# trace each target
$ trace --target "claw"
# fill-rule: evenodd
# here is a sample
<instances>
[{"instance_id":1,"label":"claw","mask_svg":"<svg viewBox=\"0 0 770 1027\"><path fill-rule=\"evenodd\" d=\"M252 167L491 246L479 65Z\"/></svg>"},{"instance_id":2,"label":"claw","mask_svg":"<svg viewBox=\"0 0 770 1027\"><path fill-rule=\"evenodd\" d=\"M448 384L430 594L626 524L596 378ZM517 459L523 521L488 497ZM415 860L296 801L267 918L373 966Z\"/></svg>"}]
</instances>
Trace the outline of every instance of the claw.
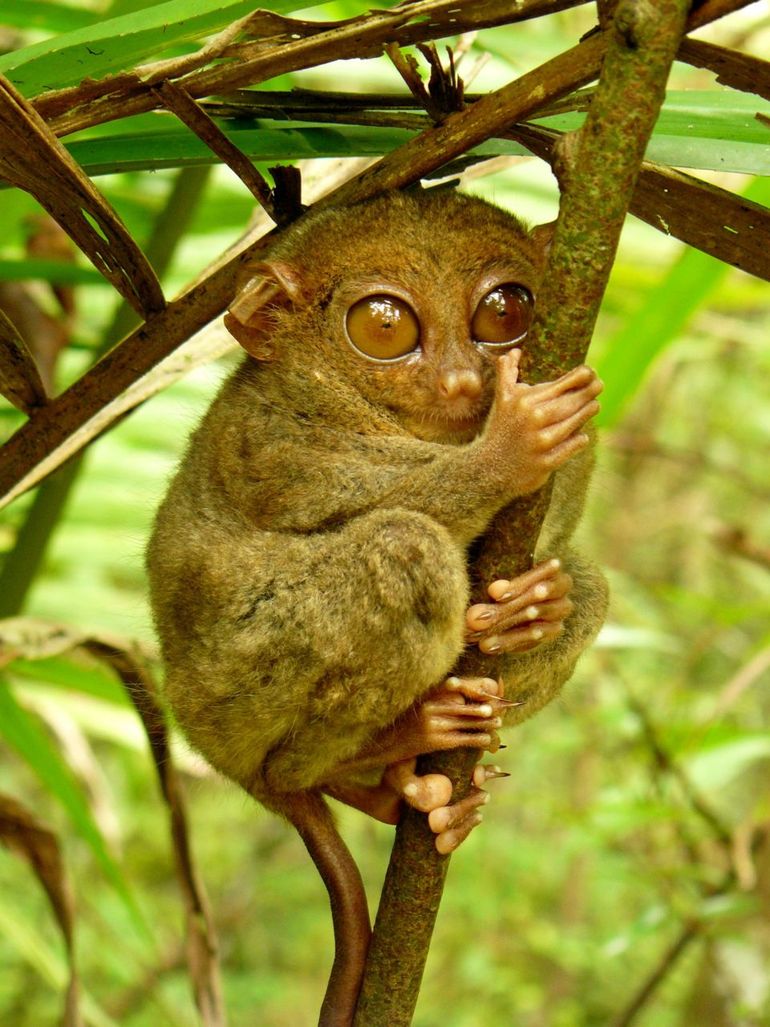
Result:
<instances>
[{"instance_id":1,"label":"claw","mask_svg":"<svg viewBox=\"0 0 770 1027\"><path fill-rule=\"evenodd\" d=\"M523 700L513 700L502 698L502 697L485 692L480 691L479 694L487 698L507 707L517 707L525 704Z\"/></svg>"}]
</instances>

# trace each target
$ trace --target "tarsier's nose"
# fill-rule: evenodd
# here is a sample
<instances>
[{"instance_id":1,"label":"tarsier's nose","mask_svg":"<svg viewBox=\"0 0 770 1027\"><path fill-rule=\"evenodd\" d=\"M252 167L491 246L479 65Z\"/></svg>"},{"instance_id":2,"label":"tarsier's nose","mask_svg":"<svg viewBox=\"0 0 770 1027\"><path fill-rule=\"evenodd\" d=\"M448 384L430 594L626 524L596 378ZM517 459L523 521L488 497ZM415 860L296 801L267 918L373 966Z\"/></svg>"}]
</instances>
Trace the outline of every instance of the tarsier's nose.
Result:
<instances>
[{"instance_id":1,"label":"tarsier's nose","mask_svg":"<svg viewBox=\"0 0 770 1027\"><path fill-rule=\"evenodd\" d=\"M471 399L477 398L481 393L483 384L480 374L476 371L468 369L458 370L449 369L440 372L438 380L438 390L440 395L448 400L464 397Z\"/></svg>"}]
</instances>

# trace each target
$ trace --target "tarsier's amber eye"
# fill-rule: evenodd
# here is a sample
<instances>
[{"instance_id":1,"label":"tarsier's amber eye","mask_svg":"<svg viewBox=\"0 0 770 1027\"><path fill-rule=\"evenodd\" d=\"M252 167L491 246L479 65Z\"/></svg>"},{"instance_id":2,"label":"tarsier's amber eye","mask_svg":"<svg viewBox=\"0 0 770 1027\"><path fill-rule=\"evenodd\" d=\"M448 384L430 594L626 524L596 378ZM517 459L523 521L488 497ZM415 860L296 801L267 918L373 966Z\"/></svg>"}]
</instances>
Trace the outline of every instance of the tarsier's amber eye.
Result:
<instances>
[{"instance_id":1,"label":"tarsier's amber eye","mask_svg":"<svg viewBox=\"0 0 770 1027\"><path fill-rule=\"evenodd\" d=\"M485 295L478 305L472 319L471 326L472 337L475 341L495 345L511 344L526 335L531 320L533 303L532 297L528 290L522 286L512 283L504 283L496 287Z\"/></svg>"},{"instance_id":2,"label":"tarsier's amber eye","mask_svg":"<svg viewBox=\"0 0 770 1027\"><path fill-rule=\"evenodd\" d=\"M346 325L349 339L358 350L368 357L379 360L393 360L415 351L419 341L419 323L414 312L406 302L394 296L383 294L365 297L352 305L347 314Z\"/></svg>"}]
</instances>

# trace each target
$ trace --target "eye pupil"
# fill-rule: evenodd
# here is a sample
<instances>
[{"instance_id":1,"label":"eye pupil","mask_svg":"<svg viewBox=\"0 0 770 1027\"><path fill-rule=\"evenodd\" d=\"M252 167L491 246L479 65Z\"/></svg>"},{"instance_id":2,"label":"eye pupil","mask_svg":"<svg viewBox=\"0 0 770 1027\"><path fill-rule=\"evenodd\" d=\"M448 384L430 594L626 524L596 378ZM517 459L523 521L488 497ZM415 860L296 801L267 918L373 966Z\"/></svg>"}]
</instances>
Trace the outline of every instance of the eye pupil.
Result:
<instances>
[{"instance_id":1,"label":"eye pupil","mask_svg":"<svg viewBox=\"0 0 770 1027\"><path fill-rule=\"evenodd\" d=\"M489 291L480 301L472 318L471 327L473 338L478 342L493 345L511 344L522 338L527 332L532 314L532 296L526 288L514 283L504 283Z\"/></svg>"},{"instance_id":2,"label":"eye pupil","mask_svg":"<svg viewBox=\"0 0 770 1027\"><path fill-rule=\"evenodd\" d=\"M414 312L406 302L397 297L384 294L365 297L353 304L347 312L346 325L348 338L355 348L364 355L376 360L394 360L413 352L419 344L419 323Z\"/></svg>"}]
</instances>

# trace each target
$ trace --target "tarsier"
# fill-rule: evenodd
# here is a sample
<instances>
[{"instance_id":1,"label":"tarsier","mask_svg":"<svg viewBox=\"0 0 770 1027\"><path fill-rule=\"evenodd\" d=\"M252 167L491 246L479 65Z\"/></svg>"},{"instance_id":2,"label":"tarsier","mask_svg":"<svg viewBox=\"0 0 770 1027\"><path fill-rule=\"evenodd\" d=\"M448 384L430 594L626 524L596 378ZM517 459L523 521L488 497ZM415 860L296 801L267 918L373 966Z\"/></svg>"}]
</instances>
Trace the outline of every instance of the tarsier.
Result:
<instances>
[{"instance_id":1,"label":"tarsier","mask_svg":"<svg viewBox=\"0 0 770 1027\"><path fill-rule=\"evenodd\" d=\"M427 813L440 852L454 850L478 822L484 782L498 770L478 764L468 796L452 804L448 778L414 773L417 755L460 746L496 752L500 725L528 717L556 694L603 619L607 593L601 575L567 549L581 510L591 466L589 421L598 410L599 379L584 365L541 385L518 382L518 365L545 260L548 231L527 229L513 216L479 200L442 190L388 194L356 206L312 212L283 234L250 275L225 321L248 355L220 392L194 436L159 512L148 554L152 601L166 669L166 696L186 736L212 765L297 827L330 890L337 952L320 1020L326 1026L351 1024L369 937L369 920L359 874L333 823L323 793L393 823L405 802ZM555 471L552 496L532 571L488 583L489 602L469 605L468 551L499 511L544 485ZM499 678L457 679L451 670L467 645L496 656Z\"/></svg>"}]
</instances>

